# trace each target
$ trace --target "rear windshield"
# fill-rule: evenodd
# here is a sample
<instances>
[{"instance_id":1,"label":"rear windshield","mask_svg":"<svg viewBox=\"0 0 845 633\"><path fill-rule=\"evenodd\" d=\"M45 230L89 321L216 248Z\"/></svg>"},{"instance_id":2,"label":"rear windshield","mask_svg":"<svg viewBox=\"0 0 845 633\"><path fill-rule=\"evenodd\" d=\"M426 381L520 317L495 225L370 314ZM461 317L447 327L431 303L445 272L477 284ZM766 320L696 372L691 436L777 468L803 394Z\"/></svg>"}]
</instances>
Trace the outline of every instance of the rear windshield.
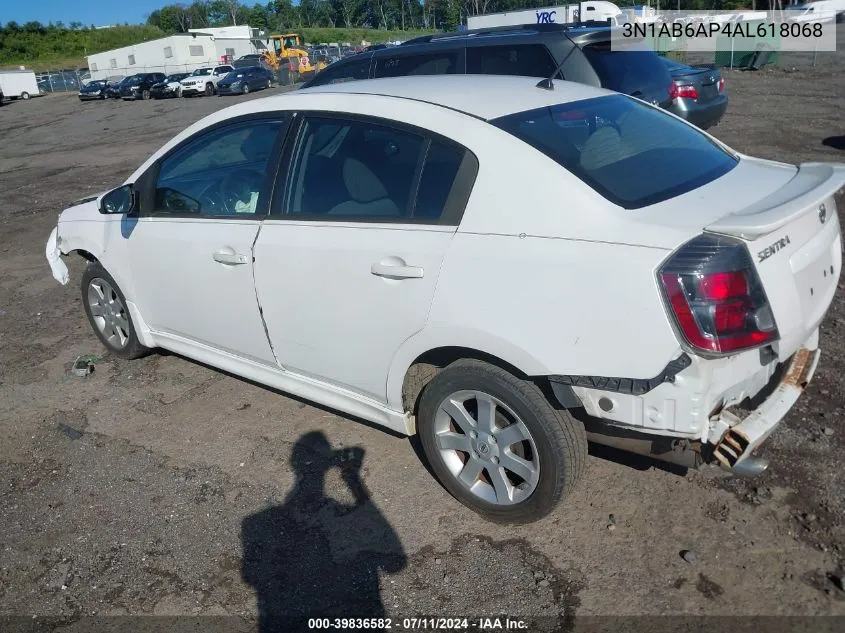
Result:
<instances>
[{"instance_id":1,"label":"rear windshield","mask_svg":"<svg viewBox=\"0 0 845 633\"><path fill-rule=\"evenodd\" d=\"M586 46L582 50L599 77L602 87L625 94L643 93L655 90L666 90L670 83L671 79L667 69L659 56L652 50L612 50L610 41Z\"/></svg>"},{"instance_id":2,"label":"rear windshield","mask_svg":"<svg viewBox=\"0 0 845 633\"><path fill-rule=\"evenodd\" d=\"M491 122L546 154L611 202L627 209L636 209L670 199L709 183L731 170L738 163L737 159L697 129L635 99L621 95L613 95L522 112L497 119Z\"/></svg>"}]
</instances>

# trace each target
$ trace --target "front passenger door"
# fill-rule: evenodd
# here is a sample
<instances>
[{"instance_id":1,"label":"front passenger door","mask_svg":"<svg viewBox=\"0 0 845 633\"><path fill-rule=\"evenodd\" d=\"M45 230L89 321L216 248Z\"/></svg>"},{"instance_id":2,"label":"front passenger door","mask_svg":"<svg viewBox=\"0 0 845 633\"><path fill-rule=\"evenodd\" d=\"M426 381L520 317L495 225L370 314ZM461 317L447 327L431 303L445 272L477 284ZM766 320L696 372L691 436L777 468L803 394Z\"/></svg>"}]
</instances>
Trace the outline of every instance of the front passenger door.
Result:
<instances>
[{"instance_id":1,"label":"front passenger door","mask_svg":"<svg viewBox=\"0 0 845 633\"><path fill-rule=\"evenodd\" d=\"M269 204L270 186L286 124L284 114L232 122L200 133L164 157L141 180L141 215L126 227L125 234L136 298L146 324L160 336L175 341L189 341L265 364L275 365L275 359L266 337L255 293L252 247Z\"/></svg>"}]
</instances>

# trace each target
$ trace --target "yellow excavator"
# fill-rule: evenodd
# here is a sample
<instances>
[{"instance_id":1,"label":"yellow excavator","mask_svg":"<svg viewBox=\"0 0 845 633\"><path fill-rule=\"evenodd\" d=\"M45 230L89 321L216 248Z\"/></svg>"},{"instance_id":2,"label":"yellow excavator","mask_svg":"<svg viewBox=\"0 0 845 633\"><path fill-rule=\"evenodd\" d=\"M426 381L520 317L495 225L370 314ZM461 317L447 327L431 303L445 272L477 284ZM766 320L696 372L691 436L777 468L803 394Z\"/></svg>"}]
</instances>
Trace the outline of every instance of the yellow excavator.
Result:
<instances>
[{"instance_id":1,"label":"yellow excavator","mask_svg":"<svg viewBox=\"0 0 845 633\"><path fill-rule=\"evenodd\" d=\"M297 78L304 79L320 71L328 65L322 60L315 63L310 60L308 52L304 47L303 37L298 33L269 35L269 47L264 53L264 61L276 75L281 77L282 83L288 83L285 78L296 80Z\"/></svg>"}]
</instances>

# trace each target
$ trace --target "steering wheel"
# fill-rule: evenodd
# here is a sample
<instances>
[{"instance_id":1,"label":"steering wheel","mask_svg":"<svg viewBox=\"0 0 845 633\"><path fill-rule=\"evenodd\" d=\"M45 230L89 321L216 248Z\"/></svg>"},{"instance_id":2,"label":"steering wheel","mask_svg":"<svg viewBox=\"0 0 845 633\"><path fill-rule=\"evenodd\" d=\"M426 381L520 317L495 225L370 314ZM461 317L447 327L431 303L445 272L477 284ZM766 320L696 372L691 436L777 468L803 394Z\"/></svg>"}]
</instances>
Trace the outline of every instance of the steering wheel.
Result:
<instances>
[{"instance_id":1,"label":"steering wheel","mask_svg":"<svg viewBox=\"0 0 845 633\"><path fill-rule=\"evenodd\" d=\"M263 184L264 176L257 171L248 169L239 169L227 173L219 184L218 190L224 213L231 214L253 213L258 196Z\"/></svg>"}]
</instances>

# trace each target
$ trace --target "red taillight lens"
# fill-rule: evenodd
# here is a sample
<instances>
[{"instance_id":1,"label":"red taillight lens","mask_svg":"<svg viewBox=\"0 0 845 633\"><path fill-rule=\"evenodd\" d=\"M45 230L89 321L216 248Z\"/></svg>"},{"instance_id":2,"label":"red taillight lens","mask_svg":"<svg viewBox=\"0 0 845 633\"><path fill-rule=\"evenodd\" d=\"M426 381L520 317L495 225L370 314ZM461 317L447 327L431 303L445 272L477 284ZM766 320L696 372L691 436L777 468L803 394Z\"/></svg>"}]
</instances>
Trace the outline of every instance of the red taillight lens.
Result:
<instances>
[{"instance_id":1,"label":"red taillight lens","mask_svg":"<svg viewBox=\"0 0 845 633\"><path fill-rule=\"evenodd\" d=\"M721 78L718 83L718 90L720 93L724 92L725 86L725 79Z\"/></svg>"},{"instance_id":2,"label":"red taillight lens","mask_svg":"<svg viewBox=\"0 0 845 633\"><path fill-rule=\"evenodd\" d=\"M777 331L768 301L745 245L732 239L705 234L693 239L676 252L662 267L659 276L668 303L681 334L689 345L698 350L712 354L730 353L757 346L777 339Z\"/></svg>"},{"instance_id":3,"label":"red taillight lens","mask_svg":"<svg viewBox=\"0 0 845 633\"><path fill-rule=\"evenodd\" d=\"M684 98L697 99L698 97L697 88L693 85L681 85L677 87L677 96L680 98Z\"/></svg>"},{"instance_id":4,"label":"red taillight lens","mask_svg":"<svg viewBox=\"0 0 845 633\"><path fill-rule=\"evenodd\" d=\"M673 80L670 84L669 89L669 98L673 100L677 98L679 95L678 91L678 87Z\"/></svg>"}]
</instances>

